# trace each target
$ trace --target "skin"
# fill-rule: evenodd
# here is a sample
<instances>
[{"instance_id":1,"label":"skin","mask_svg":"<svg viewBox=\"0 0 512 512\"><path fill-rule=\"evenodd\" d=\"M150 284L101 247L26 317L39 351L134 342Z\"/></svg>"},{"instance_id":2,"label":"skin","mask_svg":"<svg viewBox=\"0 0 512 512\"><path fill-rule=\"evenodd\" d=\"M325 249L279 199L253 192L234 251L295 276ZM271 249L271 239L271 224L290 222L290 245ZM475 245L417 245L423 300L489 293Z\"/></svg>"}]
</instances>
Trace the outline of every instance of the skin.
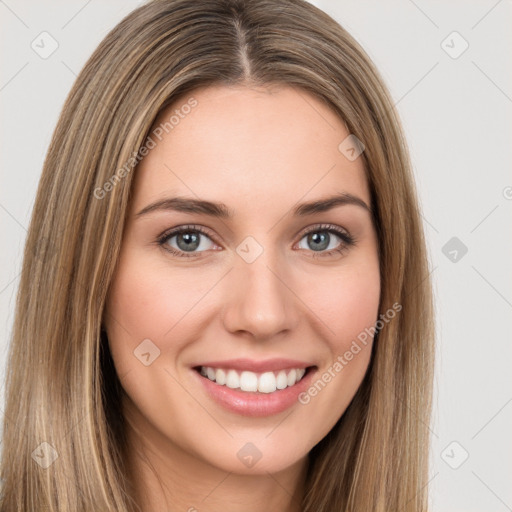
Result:
<instances>
[{"instance_id":1,"label":"skin","mask_svg":"<svg viewBox=\"0 0 512 512\"><path fill-rule=\"evenodd\" d=\"M319 379L348 348L357 335L377 321L380 285L377 239L370 213L360 206L348 204L306 217L293 217L292 210L297 203L324 198L336 192L351 193L371 205L362 157L350 162L337 148L349 134L343 122L330 108L305 91L287 86L259 88L216 86L195 90L192 96L199 102L143 159L136 171L120 257L107 301L105 320L113 360L125 393L122 404L129 427L130 464L142 510L253 512L273 510L299 512L309 451L330 431L346 409L362 381L370 359L372 340L306 405L297 403L282 413L261 418L246 417L229 411L213 401L198 382L191 366L198 362L244 357L258 360L284 356L316 364ZM218 219L202 214L160 210L137 216L138 212L158 199L185 196L222 202L236 213L232 219ZM211 235L201 235L201 246L188 258L173 255L156 241L168 229L189 224L204 227ZM357 240L342 253L313 258L344 243L336 234L330 234L329 248L317 250L302 231L324 223L335 224ZM253 237L264 250L253 263L247 263L235 250L247 236ZM148 367L134 356L134 350L147 338L161 351ZM255 445L263 456L251 469L242 464L236 453L248 442ZM155 122L155 127L186 102L187 97L168 107ZM175 235L166 245L184 252Z\"/></svg>"}]
</instances>

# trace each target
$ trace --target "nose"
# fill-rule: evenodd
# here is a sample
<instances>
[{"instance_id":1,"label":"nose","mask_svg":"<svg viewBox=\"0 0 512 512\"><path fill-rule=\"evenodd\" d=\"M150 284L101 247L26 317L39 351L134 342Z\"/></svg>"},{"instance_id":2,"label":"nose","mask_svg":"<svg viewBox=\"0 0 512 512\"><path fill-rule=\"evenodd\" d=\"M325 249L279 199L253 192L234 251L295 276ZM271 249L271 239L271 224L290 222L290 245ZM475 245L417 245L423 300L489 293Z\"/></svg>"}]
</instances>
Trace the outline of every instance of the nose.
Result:
<instances>
[{"instance_id":1,"label":"nose","mask_svg":"<svg viewBox=\"0 0 512 512\"><path fill-rule=\"evenodd\" d=\"M293 330L297 325L300 317L297 308L298 299L294 296L290 275L281 267L277 266L275 258L270 257L269 251L264 251L256 261L248 263L242 259L236 261L234 269L230 272L226 286L228 290L226 302L223 312L223 322L226 329L231 333L244 332L249 333L256 339L261 340L270 339L283 332Z\"/></svg>"}]
</instances>

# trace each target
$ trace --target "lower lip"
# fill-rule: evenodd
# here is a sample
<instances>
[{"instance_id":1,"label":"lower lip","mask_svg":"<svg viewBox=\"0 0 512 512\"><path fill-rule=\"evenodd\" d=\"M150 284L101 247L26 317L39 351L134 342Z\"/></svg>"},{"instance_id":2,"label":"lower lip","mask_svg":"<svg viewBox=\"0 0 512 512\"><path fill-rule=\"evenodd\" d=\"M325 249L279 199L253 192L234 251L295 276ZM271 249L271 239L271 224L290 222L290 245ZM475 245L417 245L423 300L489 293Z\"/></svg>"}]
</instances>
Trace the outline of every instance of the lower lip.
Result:
<instances>
[{"instance_id":1,"label":"lower lip","mask_svg":"<svg viewBox=\"0 0 512 512\"><path fill-rule=\"evenodd\" d=\"M300 381L294 385L290 387L270 393L250 392L245 392L238 389L233 389L226 386L217 384L206 377L204 377L196 370L192 370L212 399L227 410L244 416L257 417L262 417L277 414L288 409L298 402L298 396L308 388L313 377L316 372L316 366L309 369Z\"/></svg>"}]
</instances>

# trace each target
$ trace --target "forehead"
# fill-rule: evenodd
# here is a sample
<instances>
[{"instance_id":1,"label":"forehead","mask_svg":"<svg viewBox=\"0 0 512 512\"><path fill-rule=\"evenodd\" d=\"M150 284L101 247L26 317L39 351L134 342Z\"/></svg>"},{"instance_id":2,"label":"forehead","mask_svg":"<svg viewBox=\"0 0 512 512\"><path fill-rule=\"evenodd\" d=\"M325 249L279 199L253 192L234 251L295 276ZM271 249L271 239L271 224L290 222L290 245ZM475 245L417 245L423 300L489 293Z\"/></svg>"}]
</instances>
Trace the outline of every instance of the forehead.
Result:
<instances>
[{"instance_id":1,"label":"forehead","mask_svg":"<svg viewBox=\"0 0 512 512\"><path fill-rule=\"evenodd\" d=\"M323 102L304 90L287 86L277 86L262 88L213 86L196 90L180 98L160 113L149 134L155 144L137 167L134 186L134 207L143 207L145 202L181 193L224 202L236 211L250 208L257 200L260 209L290 206L301 199L309 199L336 192L345 192L357 195L370 204L363 159L349 160L338 146L350 135L343 120Z\"/></svg>"}]
</instances>

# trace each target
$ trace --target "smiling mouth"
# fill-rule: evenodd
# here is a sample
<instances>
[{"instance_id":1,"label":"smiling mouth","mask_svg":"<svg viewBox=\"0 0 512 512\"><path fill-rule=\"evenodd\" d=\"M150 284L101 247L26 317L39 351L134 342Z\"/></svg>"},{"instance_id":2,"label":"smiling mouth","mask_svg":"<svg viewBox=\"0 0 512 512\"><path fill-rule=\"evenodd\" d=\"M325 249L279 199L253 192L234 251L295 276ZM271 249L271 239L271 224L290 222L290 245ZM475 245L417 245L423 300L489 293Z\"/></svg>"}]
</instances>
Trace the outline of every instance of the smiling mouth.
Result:
<instances>
[{"instance_id":1,"label":"smiling mouth","mask_svg":"<svg viewBox=\"0 0 512 512\"><path fill-rule=\"evenodd\" d=\"M316 367L312 366L305 368L285 369L281 370L264 372L240 371L234 369L216 368L205 366L199 366L194 368L202 377L208 379L218 385L245 392L254 393L275 393L295 385L303 379L303 377Z\"/></svg>"}]
</instances>

